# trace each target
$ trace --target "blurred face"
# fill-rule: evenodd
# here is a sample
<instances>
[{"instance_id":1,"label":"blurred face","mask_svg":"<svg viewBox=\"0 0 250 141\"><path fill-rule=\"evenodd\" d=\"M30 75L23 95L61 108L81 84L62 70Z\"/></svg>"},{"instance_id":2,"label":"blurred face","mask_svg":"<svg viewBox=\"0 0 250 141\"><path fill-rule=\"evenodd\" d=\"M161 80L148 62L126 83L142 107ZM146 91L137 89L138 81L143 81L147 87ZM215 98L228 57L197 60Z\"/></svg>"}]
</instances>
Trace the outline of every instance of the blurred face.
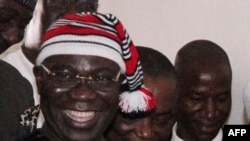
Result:
<instances>
[{"instance_id":1,"label":"blurred face","mask_svg":"<svg viewBox=\"0 0 250 141\"><path fill-rule=\"evenodd\" d=\"M227 118L230 112L231 106L231 77L227 71L229 69L225 67L219 66L214 66L209 68L196 67L189 69L185 70L182 75L182 79L180 87L180 92L179 111L177 133L180 137L186 140L211 141L217 134L220 129L223 125Z\"/></svg>"},{"instance_id":2,"label":"blurred face","mask_svg":"<svg viewBox=\"0 0 250 141\"><path fill-rule=\"evenodd\" d=\"M44 7L45 15L43 20L43 24L44 24L43 30L46 30L53 22L62 17L65 15L74 13L89 12L96 12L98 7L98 0L44 0Z\"/></svg>"},{"instance_id":3,"label":"blurred face","mask_svg":"<svg viewBox=\"0 0 250 141\"><path fill-rule=\"evenodd\" d=\"M112 130L110 131L109 136L112 141L145 141L143 140L152 141L166 141L170 140L173 125L175 121L174 116L174 108L176 100L175 90L176 86L176 82L172 79L160 78L152 78L146 75L144 77L144 82L147 88L149 88L152 93L157 101L157 107L156 111L149 113L141 115L126 115L118 113Z\"/></svg>"},{"instance_id":4,"label":"blurred face","mask_svg":"<svg viewBox=\"0 0 250 141\"><path fill-rule=\"evenodd\" d=\"M18 3L13 0L0 0L0 52L4 51L6 49L13 44L19 42L23 37L24 33L24 29L25 27L28 23L32 16L32 11L29 10L23 7Z\"/></svg>"},{"instance_id":5,"label":"blurred face","mask_svg":"<svg viewBox=\"0 0 250 141\"><path fill-rule=\"evenodd\" d=\"M45 123L43 127L45 133L51 140L84 141L100 141L104 131L117 110L120 82L116 81L118 77L119 67L116 63L107 59L101 57L89 56L58 55L47 58L44 62L44 64L53 74L48 74L45 70L40 67L34 68L34 71L41 96L41 106L45 119Z\"/></svg>"}]
</instances>

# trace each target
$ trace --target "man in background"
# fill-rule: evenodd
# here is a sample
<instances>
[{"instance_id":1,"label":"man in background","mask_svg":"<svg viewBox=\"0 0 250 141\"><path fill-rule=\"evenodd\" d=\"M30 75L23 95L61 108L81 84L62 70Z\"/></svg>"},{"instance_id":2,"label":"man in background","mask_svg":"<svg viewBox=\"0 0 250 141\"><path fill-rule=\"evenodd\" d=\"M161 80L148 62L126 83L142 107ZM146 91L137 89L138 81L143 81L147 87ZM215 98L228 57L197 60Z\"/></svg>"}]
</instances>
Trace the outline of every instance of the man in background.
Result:
<instances>
[{"instance_id":1,"label":"man in background","mask_svg":"<svg viewBox=\"0 0 250 141\"><path fill-rule=\"evenodd\" d=\"M177 109L177 122L174 126L173 131L172 141L221 141L223 138L222 128L229 116L231 109L231 94L232 72L229 59L225 51L219 45L207 40L195 40L187 44L179 50L176 57L174 66L178 77L178 93L179 97Z\"/></svg>"},{"instance_id":2,"label":"man in background","mask_svg":"<svg viewBox=\"0 0 250 141\"><path fill-rule=\"evenodd\" d=\"M0 87L0 140L3 141L12 141L18 137L20 137L31 132L32 129L28 126L23 126L19 123L21 119L20 120L20 115L28 108L33 105L34 105L34 101L32 95L32 88L29 82L12 66L5 62L1 60L0 61L0 73L1 71L0 80L1 80Z\"/></svg>"},{"instance_id":3,"label":"man in background","mask_svg":"<svg viewBox=\"0 0 250 141\"><path fill-rule=\"evenodd\" d=\"M24 35L24 31L26 26L32 17L32 13L35 6L36 0L0 0L0 53L4 52L7 48L16 43L22 40Z\"/></svg>"},{"instance_id":4,"label":"man in background","mask_svg":"<svg viewBox=\"0 0 250 141\"><path fill-rule=\"evenodd\" d=\"M15 67L0 59L0 67L1 73L0 78L1 82L0 87L0 114L0 133L1 141L11 141L18 137L19 137L30 132L31 128L23 126L19 123L21 119L20 115L30 106L34 105L33 95L31 86L27 79L25 79ZM24 31L26 26L32 17L32 12L35 6L36 0L0 0L0 53L4 52L7 48L16 43L22 40L24 35Z\"/></svg>"},{"instance_id":5,"label":"man in background","mask_svg":"<svg viewBox=\"0 0 250 141\"><path fill-rule=\"evenodd\" d=\"M156 110L147 113L137 114L139 113L126 114L118 112L113 122L107 132L107 136L108 140L115 141L136 141L140 140L155 141L169 141L171 137L172 133L172 128L175 122L175 112L177 97L176 93L177 83L175 71L173 66L171 62L163 54L156 50L150 48L144 47L137 47L140 56L142 68L144 73L144 81L145 85L152 93L156 99L157 102L157 106Z\"/></svg>"}]
</instances>

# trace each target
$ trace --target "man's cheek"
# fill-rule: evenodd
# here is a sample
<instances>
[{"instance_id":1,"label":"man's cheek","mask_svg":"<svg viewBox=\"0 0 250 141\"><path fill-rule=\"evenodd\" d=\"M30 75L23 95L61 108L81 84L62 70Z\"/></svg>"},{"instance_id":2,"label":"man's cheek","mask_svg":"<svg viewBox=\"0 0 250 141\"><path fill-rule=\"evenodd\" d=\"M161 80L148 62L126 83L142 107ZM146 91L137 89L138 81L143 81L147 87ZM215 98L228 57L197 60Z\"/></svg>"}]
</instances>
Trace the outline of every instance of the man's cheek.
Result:
<instances>
[{"instance_id":1,"label":"man's cheek","mask_svg":"<svg viewBox=\"0 0 250 141\"><path fill-rule=\"evenodd\" d=\"M121 122L115 125L117 126L115 128L120 135L125 135L132 131L135 127L134 128L134 124L130 123L131 124Z\"/></svg>"}]
</instances>

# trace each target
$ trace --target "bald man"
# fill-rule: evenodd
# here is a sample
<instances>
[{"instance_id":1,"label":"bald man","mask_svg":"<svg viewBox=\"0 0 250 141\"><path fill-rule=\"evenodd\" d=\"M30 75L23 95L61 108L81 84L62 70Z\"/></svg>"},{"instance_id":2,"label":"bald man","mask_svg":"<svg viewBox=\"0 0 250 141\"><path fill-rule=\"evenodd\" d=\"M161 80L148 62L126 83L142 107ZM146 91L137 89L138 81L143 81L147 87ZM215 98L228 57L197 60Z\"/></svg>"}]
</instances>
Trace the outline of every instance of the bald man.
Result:
<instances>
[{"instance_id":1,"label":"bald man","mask_svg":"<svg viewBox=\"0 0 250 141\"><path fill-rule=\"evenodd\" d=\"M221 141L223 137L222 136L222 131L221 129L226 121L230 113L231 107L231 92L232 72L230 64L229 59L225 51L218 45L210 41L206 40L195 40L187 44L179 50L175 59L175 64L174 64L177 74L179 78L179 87L178 92L179 96L177 112L177 122L173 129L173 134L172 141Z\"/></svg>"}]
</instances>

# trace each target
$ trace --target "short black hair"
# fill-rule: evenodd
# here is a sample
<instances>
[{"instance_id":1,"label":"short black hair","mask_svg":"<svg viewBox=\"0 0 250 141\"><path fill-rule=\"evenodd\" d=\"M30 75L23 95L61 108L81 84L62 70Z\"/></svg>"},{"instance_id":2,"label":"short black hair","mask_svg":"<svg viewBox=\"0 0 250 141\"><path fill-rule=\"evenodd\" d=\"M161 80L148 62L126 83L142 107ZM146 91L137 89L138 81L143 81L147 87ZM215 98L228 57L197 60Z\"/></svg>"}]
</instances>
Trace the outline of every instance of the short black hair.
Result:
<instances>
[{"instance_id":1,"label":"short black hair","mask_svg":"<svg viewBox=\"0 0 250 141\"><path fill-rule=\"evenodd\" d=\"M168 76L174 76L175 78L175 70L173 65L169 59L163 54L157 50L156 50L152 48L141 46L137 46L138 54L139 52L142 67L143 73L144 73L151 76L155 77Z\"/></svg>"}]
</instances>

